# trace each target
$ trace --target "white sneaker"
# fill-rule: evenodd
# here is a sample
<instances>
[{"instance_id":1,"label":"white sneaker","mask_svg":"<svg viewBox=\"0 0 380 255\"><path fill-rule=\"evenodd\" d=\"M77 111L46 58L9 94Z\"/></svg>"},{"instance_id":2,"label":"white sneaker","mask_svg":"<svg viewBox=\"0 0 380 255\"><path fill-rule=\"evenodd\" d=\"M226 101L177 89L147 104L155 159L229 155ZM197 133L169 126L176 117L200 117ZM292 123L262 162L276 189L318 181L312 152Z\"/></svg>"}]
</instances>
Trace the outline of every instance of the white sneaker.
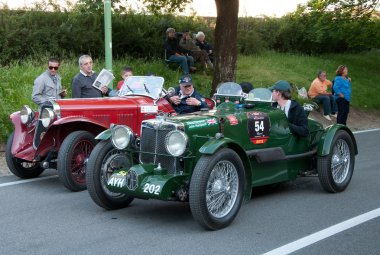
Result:
<instances>
[{"instance_id":1,"label":"white sneaker","mask_svg":"<svg viewBox=\"0 0 380 255\"><path fill-rule=\"evenodd\" d=\"M330 121L331 121L331 119L329 115L323 115L324 118Z\"/></svg>"},{"instance_id":2,"label":"white sneaker","mask_svg":"<svg viewBox=\"0 0 380 255\"><path fill-rule=\"evenodd\" d=\"M336 118L337 118L337 114L335 113L336 114L332 114L329 116Z\"/></svg>"}]
</instances>

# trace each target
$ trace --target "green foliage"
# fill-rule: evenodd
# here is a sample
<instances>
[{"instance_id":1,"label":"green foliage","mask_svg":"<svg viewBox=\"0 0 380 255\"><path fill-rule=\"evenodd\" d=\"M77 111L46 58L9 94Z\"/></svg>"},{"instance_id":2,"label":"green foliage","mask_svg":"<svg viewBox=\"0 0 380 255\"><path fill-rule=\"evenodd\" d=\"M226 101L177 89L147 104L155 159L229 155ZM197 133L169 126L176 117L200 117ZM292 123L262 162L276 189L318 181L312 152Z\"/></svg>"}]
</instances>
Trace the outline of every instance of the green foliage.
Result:
<instances>
[{"instance_id":1,"label":"green foliage","mask_svg":"<svg viewBox=\"0 0 380 255\"><path fill-rule=\"evenodd\" d=\"M149 0L142 0L142 1L147 8L151 13L156 14L167 13L172 14L176 11L182 12L187 4L191 3L193 1L191 0L157 0L153 1Z\"/></svg>"},{"instance_id":2,"label":"green foliage","mask_svg":"<svg viewBox=\"0 0 380 255\"><path fill-rule=\"evenodd\" d=\"M247 18L243 19L240 19L238 25L238 52L244 55L258 54L264 49L268 47L269 43L264 41L265 33L261 28L261 24L263 23L261 19L253 18Z\"/></svg>"},{"instance_id":3,"label":"green foliage","mask_svg":"<svg viewBox=\"0 0 380 255\"><path fill-rule=\"evenodd\" d=\"M23 59L41 54L55 56L63 59L70 55L79 56L83 54L89 54L96 58L104 56L104 34L103 15L99 13L58 12L26 11L20 11L0 10L0 65L6 65L16 59ZM142 58L163 58L163 45L165 37L165 32L168 27L173 27L180 31L186 27L195 32L201 30L210 35L206 39L212 40L212 33L207 23L200 19L192 17L175 17L171 15L161 15L157 16L141 14L135 14L131 12L126 14L114 14L112 26L113 32L113 55L117 57L128 56Z\"/></svg>"},{"instance_id":4,"label":"green foliage","mask_svg":"<svg viewBox=\"0 0 380 255\"><path fill-rule=\"evenodd\" d=\"M293 49L294 50L306 53L348 52L357 52L380 47L380 41L379 19L373 19L374 10L379 0L310 0L306 5L300 6L295 13L291 15L295 23L302 24L304 28L301 32L304 40L299 40Z\"/></svg>"}]
</instances>

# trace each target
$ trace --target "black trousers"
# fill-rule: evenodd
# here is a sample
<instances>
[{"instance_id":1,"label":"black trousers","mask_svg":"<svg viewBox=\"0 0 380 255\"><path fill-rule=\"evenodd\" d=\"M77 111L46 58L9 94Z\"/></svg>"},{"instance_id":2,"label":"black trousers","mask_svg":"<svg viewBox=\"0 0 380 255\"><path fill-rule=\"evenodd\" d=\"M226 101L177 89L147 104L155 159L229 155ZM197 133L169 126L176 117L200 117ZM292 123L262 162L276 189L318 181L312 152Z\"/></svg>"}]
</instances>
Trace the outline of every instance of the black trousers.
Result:
<instances>
[{"instance_id":1,"label":"black trousers","mask_svg":"<svg viewBox=\"0 0 380 255\"><path fill-rule=\"evenodd\" d=\"M351 103L344 98L338 98L336 101L338 109L337 118L337 124L342 124L346 125L346 123L348 116L350 104Z\"/></svg>"}]
</instances>

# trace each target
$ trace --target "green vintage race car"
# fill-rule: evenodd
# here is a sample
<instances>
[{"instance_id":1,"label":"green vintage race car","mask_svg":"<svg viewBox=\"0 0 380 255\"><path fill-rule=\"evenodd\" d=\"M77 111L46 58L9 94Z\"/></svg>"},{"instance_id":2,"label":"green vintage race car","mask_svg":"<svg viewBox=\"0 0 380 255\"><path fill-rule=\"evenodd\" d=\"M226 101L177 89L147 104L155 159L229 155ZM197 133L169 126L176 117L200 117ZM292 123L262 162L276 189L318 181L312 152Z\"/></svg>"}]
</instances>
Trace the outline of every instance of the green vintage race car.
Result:
<instances>
[{"instance_id":1,"label":"green vintage race car","mask_svg":"<svg viewBox=\"0 0 380 255\"><path fill-rule=\"evenodd\" d=\"M310 133L308 137L297 137L290 132L287 119L283 111L272 106L272 92L265 88L257 88L244 96L239 85L235 83L229 82L221 85L214 97L217 107L211 110L170 117L158 116L154 119L142 121L141 137L137 137L129 127L117 124L107 131L112 135L111 141L107 140L102 141L108 146L102 155L97 154L94 159L91 153L86 175L88 190L95 203L106 209L115 209L124 207L130 204L134 198L189 202L193 216L200 225L207 229L215 230L228 226L236 216L243 202L251 198L252 188L296 179L301 176L318 176L323 189L332 193L343 191L348 186L354 170L355 156L358 152L357 145L353 134L346 126L335 124L324 129L321 124L309 118L309 129Z\"/></svg>"}]
</instances>

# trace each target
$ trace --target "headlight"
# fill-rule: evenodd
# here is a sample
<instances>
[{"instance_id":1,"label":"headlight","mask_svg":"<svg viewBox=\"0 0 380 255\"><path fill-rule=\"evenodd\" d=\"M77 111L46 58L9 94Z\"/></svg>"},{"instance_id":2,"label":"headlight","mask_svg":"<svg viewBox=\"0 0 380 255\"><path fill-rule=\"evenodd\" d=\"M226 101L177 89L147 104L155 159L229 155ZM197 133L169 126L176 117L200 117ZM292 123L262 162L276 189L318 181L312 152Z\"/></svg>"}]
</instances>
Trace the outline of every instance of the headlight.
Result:
<instances>
[{"instance_id":1,"label":"headlight","mask_svg":"<svg viewBox=\"0 0 380 255\"><path fill-rule=\"evenodd\" d=\"M133 131L127 126L121 125L117 125L112 128L112 142L114 146L115 147L120 150L124 149L127 147L128 147L132 140L133 136Z\"/></svg>"},{"instance_id":2,"label":"headlight","mask_svg":"<svg viewBox=\"0 0 380 255\"><path fill-rule=\"evenodd\" d=\"M33 110L32 112L31 108L25 105L21 108L20 113L21 123L23 124L27 124L34 120L34 115L35 117Z\"/></svg>"},{"instance_id":3,"label":"headlight","mask_svg":"<svg viewBox=\"0 0 380 255\"><path fill-rule=\"evenodd\" d=\"M175 130L170 132L166 135L165 144L167 152L173 156L178 156L182 155L185 151L187 144L188 139L186 134L181 131Z\"/></svg>"},{"instance_id":4,"label":"headlight","mask_svg":"<svg viewBox=\"0 0 380 255\"><path fill-rule=\"evenodd\" d=\"M42 111L40 119L42 123L42 125L46 128L51 124L54 119L55 116L53 110L49 108L44 108Z\"/></svg>"}]
</instances>

